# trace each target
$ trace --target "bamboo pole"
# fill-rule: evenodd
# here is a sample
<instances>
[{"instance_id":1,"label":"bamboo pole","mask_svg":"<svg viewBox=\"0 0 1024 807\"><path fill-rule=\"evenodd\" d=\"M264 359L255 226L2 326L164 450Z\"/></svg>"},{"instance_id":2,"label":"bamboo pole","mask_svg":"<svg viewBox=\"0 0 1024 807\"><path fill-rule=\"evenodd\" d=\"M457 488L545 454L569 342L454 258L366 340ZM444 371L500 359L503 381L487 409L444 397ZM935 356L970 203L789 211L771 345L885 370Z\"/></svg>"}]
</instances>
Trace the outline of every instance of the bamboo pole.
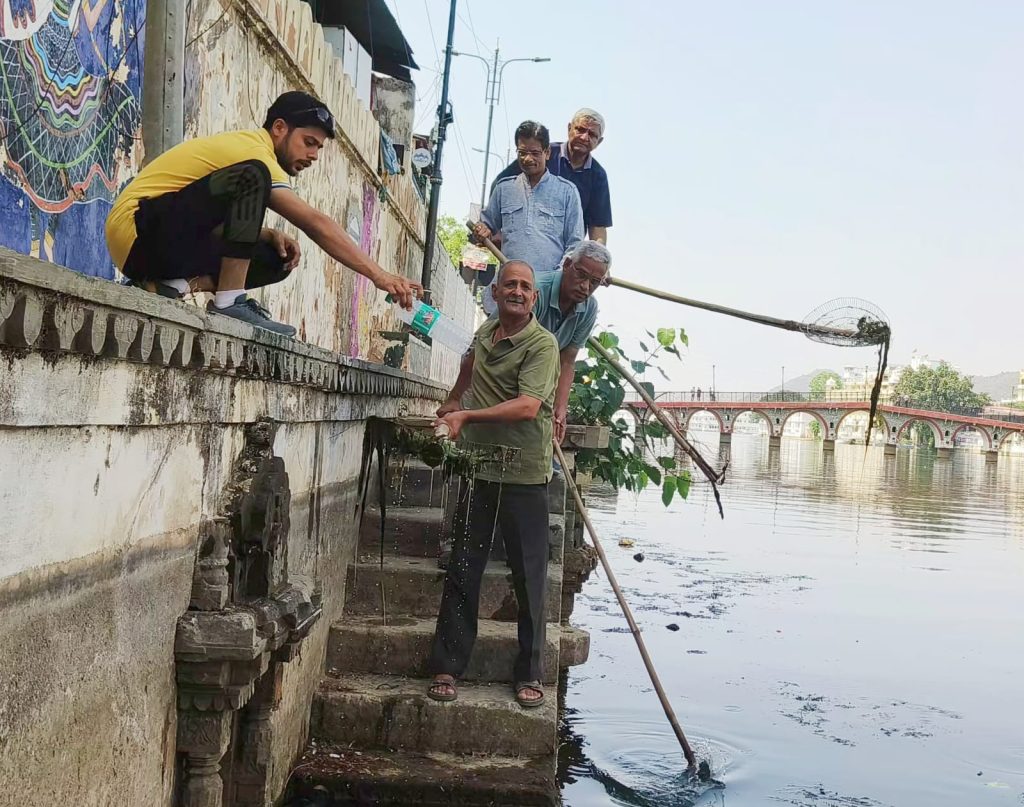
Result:
<instances>
[{"instance_id":1,"label":"bamboo pole","mask_svg":"<svg viewBox=\"0 0 1024 807\"><path fill-rule=\"evenodd\" d=\"M822 336L837 337L849 339L857 335L856 331L800 322L762 315L683 297L611 276L608 281L609 285L616 286L660 299L749 321L800 333Z\"/></svg>"},{"instance_id":2,"label":"bamboo pole","mask_svg":"<svg viewBox=\"0 0 1024 807\"><path fill-rule=\"evenodd\" d=\"M584 504L560 446L555 441L554 448L561 466L565 470L564 477L589 534L609 582L624 614L645 666L668 720L681 746L688 766L697 769L697 759L680 725L665 691L661 683L642 637L641 632L625 599Z\"/></svg>"}]
</instances>

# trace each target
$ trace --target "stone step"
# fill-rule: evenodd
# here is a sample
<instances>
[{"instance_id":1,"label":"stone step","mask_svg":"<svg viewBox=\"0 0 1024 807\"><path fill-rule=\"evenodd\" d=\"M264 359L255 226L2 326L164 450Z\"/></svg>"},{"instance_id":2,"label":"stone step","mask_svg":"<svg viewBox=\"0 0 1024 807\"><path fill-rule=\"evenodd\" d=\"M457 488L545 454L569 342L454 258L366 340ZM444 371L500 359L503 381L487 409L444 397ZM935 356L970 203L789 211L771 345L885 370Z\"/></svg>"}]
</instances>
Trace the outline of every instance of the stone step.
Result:
<instances>
[{"instance_id":1,"label":"stone step","mask_svg":"<svg viewBox=\"0 0 1024 807\"><path fill-rule=\"evenodd\" d=\"M447 532L443 509L439 507L387 507L384 534L384 554L392 556L402 555L426 558L436 558L440 555L443 535ZM379 556L381 543L380 528L380 509L375 506L368 506L360 525L359 554Z\"/></svg>"},{"instance_id":2,"label":"stone step","mask_svg":"<svg viewBox=\"0 0 1024 807\"><path fill-rule=\"evenodd\" d=\"M533 756L553 755L557 748L557 694L554 689L546 693L545 704L533 709L524 709L515 702L511 686L504 684L460 683L456 702L442 703L432 700L426 693L430 680L374 675L344 675L323 678L314 702L313 731L319 738L361 749L378 750Z\"/></svg>"},{"instance_id":3,"label":"stone step","mask_svg":"<svg viewBox=\"0 0 1024 807\"><path fill-rule=\"evenodd\" d=\"M434 559L411 557L385 557L383 567L379 564L379 557L367 554L349 567L346 594L345 613L355 615L381 615L385 607L388 614L436 618L440 604L445 573ZM518 610L511 579L511 571L503 561L490 561L484 574L481 587L480 618L504 621L516 621ZM550 563L547 580L547 619L552 622L559 621L561 602L562 566ZM381 594L382 584L384 591L383 605Z\"/></svg>"},{"instance_id":4,"label":"stone step","mask_svg":"<svg viewBox=\"0 0 1024 807\"><path fill-rule=\"evenodd\" d=\"M366 673L415 677L427 677L426 665L435 627L435 619L406 616L390 616L386 626L378 616L346 616L332 624L328 641L326 665L330 674ZM512 682L514 661L518 653L517 623L480 619L475 647L464 678L469 681ZM546 633L546 646L544 655L545 681L551 685L556 681L559 667L560 627L549 623Z\"/></svg>"},{"instance_id":5,"label":"stone step","mask_svg":"<svg viewBox=\"0 0 1024 807\"><path fill-rule=\"evenodd\" d=\"M423 754L403 752L356 751L348 747L313 740L294 768L285 802L302 804L308 799L311 804L370 804L382 807L421 807L443 805L466 807L553 807L559 803L556 779L556 757L473 757L441 753Z\"/></svg>"}]
</instances>

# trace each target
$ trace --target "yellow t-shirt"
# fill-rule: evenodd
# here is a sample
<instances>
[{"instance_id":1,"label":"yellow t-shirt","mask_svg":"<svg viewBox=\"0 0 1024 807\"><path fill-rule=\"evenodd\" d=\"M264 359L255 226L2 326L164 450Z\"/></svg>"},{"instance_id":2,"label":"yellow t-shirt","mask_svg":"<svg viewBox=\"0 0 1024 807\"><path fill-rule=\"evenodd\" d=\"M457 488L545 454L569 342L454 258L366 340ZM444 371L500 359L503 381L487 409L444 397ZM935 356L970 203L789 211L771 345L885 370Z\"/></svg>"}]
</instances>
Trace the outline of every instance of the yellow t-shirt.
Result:
<instances>
[{"instance_id":1,"label":"yellow t-shirt","mask_svg":"<svg viewBox=\"0 0 1024 807\"><path fill-rule=\"evenodd\" d=\"M117 198L106 221L106 241L112 258L119 268L123 268L136 237L135 215L141 199L152 198L181 189L195 181L225 167L248 160L260 160L269 170L273 187L290 187L289 176L277 161L269 133L263 129L228 132L183 142L157 157L134 178Z\"/></svg>"}]
</instances>

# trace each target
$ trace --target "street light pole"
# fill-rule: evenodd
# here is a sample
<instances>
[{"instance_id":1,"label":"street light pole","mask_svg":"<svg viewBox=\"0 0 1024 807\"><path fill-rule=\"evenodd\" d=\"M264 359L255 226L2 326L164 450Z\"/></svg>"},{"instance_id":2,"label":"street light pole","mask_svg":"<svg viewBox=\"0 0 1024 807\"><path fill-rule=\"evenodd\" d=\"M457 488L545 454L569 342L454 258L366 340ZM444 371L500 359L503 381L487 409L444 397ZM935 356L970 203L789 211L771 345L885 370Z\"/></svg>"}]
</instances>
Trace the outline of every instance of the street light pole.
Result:
<instances>
[{"instance_id":1,"label":"street light pole","mask_svg":"<svg viewBox=\"0 0 1024 807\"><path fill-rule=\"evenodd\" d=\"M782 397L785 401L785 367L783 364L782 369Z\"/></svg>"},{"instance_id":2,"label":"street light pole","mask_svg":"<svg viewBox=\"0 0 1024 807\"><path fill-rule=\"evenodd\" d=\"M526 61L538 63L552 61L547 57L540 57L518 58L500 61L500 45L494 50L493 64L479 55L456 51L451 51L454 56L466 56L477 59L483 63L487 71L487 88L485 94L485 102L489 105L488 120L484 153L484 163L480 202L481 210L486 206L487 198L487 183L494 108L500 100L502 77L505 67L514 62L522 62Z\"/></svg>"},{"instance_id":3,"label":"street light pole","mask_svg":"<svg viewBox=\"0 0 1024 807\"><path fill-rule=\"evenodd\" d=\"M715 366L713 363L712 368L712 383L711 388L713 393L714 393L716 388L715 381Z\"/></svg>"}]
</instances>

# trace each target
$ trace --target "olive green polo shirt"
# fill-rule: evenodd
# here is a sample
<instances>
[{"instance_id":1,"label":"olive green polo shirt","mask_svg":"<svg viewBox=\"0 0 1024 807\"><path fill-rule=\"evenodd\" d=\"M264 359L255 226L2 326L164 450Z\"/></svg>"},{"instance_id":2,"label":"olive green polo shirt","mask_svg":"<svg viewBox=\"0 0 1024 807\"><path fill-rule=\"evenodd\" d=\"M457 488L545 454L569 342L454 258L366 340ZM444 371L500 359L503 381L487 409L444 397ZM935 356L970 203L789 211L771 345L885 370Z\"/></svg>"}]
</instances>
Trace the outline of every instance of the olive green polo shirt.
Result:
<instances>
[{"instance_id":1,"label":"olive green polo shirt","mask_svg":"<svg viewBox=\"0 0 1024 807\"><path fill-rule=\"evenodd\" d=\"M493 335L499 323L497 318L486 321L477 332L474 344L474 364L469 399L469 409L484 409L525 395L542 401L536 419L511 423L469 423L462 430L463 439L472 443L507 446L520 449L519 457L503 469L495 463L484 463L477 475L481 480L517 484L541 484L549 481L552 471L552 423L553 401L559 373L559 353L556 338L540 325L532 313L530 323L516 334L493 344Z\"/></svg>"}]
</instances>

